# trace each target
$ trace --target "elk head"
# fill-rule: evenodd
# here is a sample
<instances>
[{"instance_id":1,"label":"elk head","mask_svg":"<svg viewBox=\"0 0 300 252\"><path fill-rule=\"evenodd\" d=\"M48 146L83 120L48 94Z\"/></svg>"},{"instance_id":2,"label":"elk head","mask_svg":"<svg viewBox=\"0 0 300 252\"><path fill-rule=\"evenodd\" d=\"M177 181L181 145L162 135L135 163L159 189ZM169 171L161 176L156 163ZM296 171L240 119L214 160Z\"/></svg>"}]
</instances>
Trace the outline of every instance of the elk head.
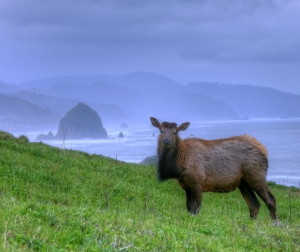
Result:
<instances>
[{"instance_id":1,"label":"elk head","mask_svg":"<svg viewBox=\"0 0 300 252\"><path fill-rule=\"evenodd\" d=\"M151 117L150 119L153 126L159 129L161 134L160 133L159 139L159 143L162 144L163 147L167 148L176 144L178 139L178 132L181 131L185 130L189 127L190 123L188 122L182 123L178 128L176 123L165 122L161 123L155 118Z\"/></svg>"}]
</instances>

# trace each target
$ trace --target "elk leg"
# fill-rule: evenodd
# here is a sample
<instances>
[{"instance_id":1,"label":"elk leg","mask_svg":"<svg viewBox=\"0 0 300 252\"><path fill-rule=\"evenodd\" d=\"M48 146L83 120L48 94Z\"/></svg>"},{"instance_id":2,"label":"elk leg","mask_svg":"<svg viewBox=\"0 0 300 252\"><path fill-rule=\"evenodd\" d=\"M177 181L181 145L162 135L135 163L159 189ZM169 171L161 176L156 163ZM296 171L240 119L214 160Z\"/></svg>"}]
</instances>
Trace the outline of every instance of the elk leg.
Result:
<instances>
[{"instance_id":1,"label":"elk leg","mask_svg":"<svg viewBox=\"0 0 300 252\"><path fill-rule=\"evenodd\" d=\"M189 212L194 215L198 214L201 206L202 195L202 191L198 189L194 189L190 188L185 190L186 192L186 205Z\"/></svg>"},{"instance_id":2,"label":"elk leg","mask_svg":"<svg viewBox=\"0 0 300 252\"><path fill-rule=\"evenodd\" d=\"M255 191L265 203L267 206L269 210L271 218L274 220L277 220L276 211L276 200L273 194L268 190L267 185L264 188L260 187L255 187L253 188Z\"/></svg>"},{"instance_id":3,"label":"elk leg","mask_svg":"<svg viewBox=\"0 0 300 252\"><path fill-rule=\"evenodd\" d=\"M269 198L271 201L272 202L271 207L268 206L270 213L270 215L273 220L277 220L276 209L276 199L272 193L267 189L268 194Z\"/></svg>"},{"instance_id":4,"label":"elk leg","mask_svg":"<svg viewBox=\"0 0 300 252\"><path fill-rule=\"evenodd\" d=\"M260 204L255 194L248 184L244 181L243 180L239 186L239 189L248 206L250 214L250 216L252 219L256 219L257 216L259 211L260 205Z\"/></svg>"}]
</instances>

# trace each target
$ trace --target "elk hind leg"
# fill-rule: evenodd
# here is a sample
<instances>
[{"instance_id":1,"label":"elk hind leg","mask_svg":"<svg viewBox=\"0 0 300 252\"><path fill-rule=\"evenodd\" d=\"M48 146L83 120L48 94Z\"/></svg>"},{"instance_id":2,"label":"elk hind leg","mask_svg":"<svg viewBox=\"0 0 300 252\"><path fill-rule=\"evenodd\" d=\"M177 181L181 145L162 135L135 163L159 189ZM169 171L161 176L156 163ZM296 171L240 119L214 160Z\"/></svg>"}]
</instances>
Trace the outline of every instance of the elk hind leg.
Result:
<instances>
[{"instance_id":1,"label":"elk hind leg","mask_svg":"<svg viewBox=\"0 0 300 252\"><path fill-rule=\"evenodd\" d=\"M276 200L273 194L269 191L266 182L264 186L259 186L253 187L253 189L260 197L265 203L267 206L269 210L271 218L274 220L277 220L276 209Z\"/></svg>"},{"instance_id":2,"label":"elk hind leg","mask_svg":"<svg viewBox=\"0 0 300 252\"><path fill-rule=\"evenodd\" d=\"M255 194L249 185L244 181L243 180L239 186L239 189L248 206L250 214L250 216L252 219L256 219L259 211L260 205L260 204Z\"/></svg>"}]
</instances>

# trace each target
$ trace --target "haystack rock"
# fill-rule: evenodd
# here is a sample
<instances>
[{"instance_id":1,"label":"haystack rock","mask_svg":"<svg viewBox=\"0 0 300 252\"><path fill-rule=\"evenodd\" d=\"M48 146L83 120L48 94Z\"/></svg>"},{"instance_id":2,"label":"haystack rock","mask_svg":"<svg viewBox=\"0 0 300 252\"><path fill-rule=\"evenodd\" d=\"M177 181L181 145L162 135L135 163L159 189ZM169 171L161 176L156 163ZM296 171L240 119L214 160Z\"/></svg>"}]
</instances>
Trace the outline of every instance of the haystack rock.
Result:
<instances>
[{"instance_id":1,"label":"haystack rock","mask_svg":"<svg viewBox=\"0 0 300 252\"><path fill-rule=\"evenodd\" d=\"M55 137L57 139L76 139L89 138L96 139L107 138L107 132L104 128L101 119L97 113L97 112L92 109L88 106L82 103L79 103L69 111L67 113L60 121L58 131Z\"/></svg>"},{"instance_id":2,"label":"haystack rock","mask_svg":"<svg viewBox=\"0 0 300 252\"><path fill-rule=\"evenodd\" d=\"M52 132L51 131L47 134L39 134L36 139L36 140L40 141L49 140L54 140L55 138Z\"/></svg>"}]
</instances>

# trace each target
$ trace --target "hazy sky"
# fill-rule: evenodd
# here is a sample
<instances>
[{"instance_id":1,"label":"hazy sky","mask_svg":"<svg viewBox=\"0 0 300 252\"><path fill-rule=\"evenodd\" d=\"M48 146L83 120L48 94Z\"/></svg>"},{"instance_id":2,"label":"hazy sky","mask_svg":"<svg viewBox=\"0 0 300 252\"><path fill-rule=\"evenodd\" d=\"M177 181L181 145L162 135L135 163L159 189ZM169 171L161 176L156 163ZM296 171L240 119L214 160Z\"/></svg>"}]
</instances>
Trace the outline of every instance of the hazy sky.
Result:
<instances>
[{"instance_id":1,"label":"hazy sky","mask_svg":"<svg viewBox=\"0 0 300 252\"><path fill-rule=\"evenodd\" d=\"M284 90L300 93L300 0L118 0L0 0L0 80L10 82L19 82L31 79L61 75L104 74L119 75L134 71L147 71L168 76L185 84L191 81L215 81L240 84L249 84L269 86Z\"/></svg>"}]
</instances>

